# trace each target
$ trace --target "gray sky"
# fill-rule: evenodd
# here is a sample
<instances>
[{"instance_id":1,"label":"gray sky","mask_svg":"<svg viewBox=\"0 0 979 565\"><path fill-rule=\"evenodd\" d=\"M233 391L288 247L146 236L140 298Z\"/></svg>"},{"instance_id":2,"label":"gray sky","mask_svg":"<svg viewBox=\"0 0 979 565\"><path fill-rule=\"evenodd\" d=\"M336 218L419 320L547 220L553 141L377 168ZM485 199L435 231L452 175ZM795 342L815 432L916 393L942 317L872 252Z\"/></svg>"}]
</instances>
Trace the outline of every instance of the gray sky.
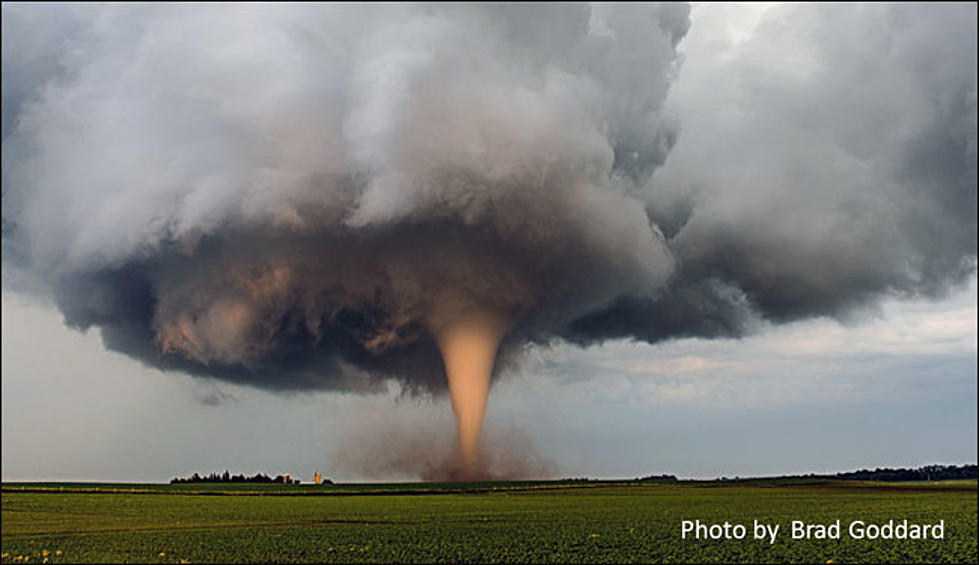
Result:
<instances>
[{"instance_id":1,"label":"gray sky","mask_svg":"<svg viewBox=\"0 0 979 565\"><path fill-rule=\"evenodd\" d=\"M533 351L519 374L509 375L492 391L486 427L488 437L519 432L554 462L561 476L626 477L663 472L702 477L832 471L869 467L976 461L976 392L977 297L975 279L969 288L940 303L888 302L879 316L848 327L823 319L770 328L744 340L683 340L650 346L618 342L582 350L569 346ZM317 470L344 480L365 479L354 471L338 472L335 454L347 441L380 441L383 435L417 428L421 437L454 442L454 426L448 402L399 398L395 391L378 395L327 393L278 394L148 369L130 358L103 350L95 329L83 334L64 329L57 311L4 292L2 306L3 480L164 480L196 471L287 472L304 477Z\"/></svg>"},{"instance_id":2,"label":"gray sky","mask_svg":"<svg viewBox=\"0 0 979 565\"><path fill-rule=\"evenodd\" d=\"M866 467L975 462L977 434L977 297L975 272L975 27L950 12L904 12L888 8L695 4L690 15L692 24L678 48L683 63L665 95L671 64L666 25L662 49L640 63L660 71L635 82L613 65L593 73L611 94L643 91L642 113L606 109L625 146L649 162L669 156L650 182L634 189L670 242L648 239L619 256L609 252L632 240L636 216L605 200L569 200L579 231L610 273L580 278L584 289L554 311L588 310L592 285L611 296L631 292L635 280L663 290L667 306L631 316L629 303L588 318L563 334L545 312L526 332L543 331L589 343L624 335L656 343L619 339L588 347L524 345L512 351L513 364L493 387L483 436L497 450L539 454L557 476L627 477L664 473L702 477L836 471ZM2 323L2 479L160 481L198 471L266 472L308 477L317 470L339 480L414 478L394 473L371 473L349 456L353 448L372 454L429 443L437 451L455 440L448 400L405 394L394 380L372 393L356 379L330 383L338 391L277 392L154 368L105 347L97 325L83 332L66 328L88 315L98 318L102 287L59 287L60 312L28 270L14 269L25 249L8 237L5 211ZM21 60L4 43L4 77L19 76L18 89L4 90L4 203L31 233L36 264L90 266L145 252L143 212L156 214L149 198L114 199L129 156L156 155L152 134L125 141L126 123L110 118L91 135L119 144L109 151L58 153L58 136L71 131L73 112L32 122L53 141L44 157L7 178L8 165L28 144L7 141L15 110L43 73L33 68L55 67L45 48L77 21L70 16L18 39ZM598 158L606 146L578 135L561 112L579 110L560 93L591 94L555 74L542 99L516 97L528 113L497 116L491 103L478 118L554 133L517 152L522 157ZM125 103L134 120L145 118L139 80L118 82L117 99L99 97L100 75L119 66L112 50L88 67L74 91L51 89L46 102L111 111ZM100 201L71 191L37 202L7 198L10 186L53 186L65 179L105 189L101 221L71 214ZM212 190L183 198L180 221L204 230L231 198ZM248 160L217 126L200 134L189 158L211 151L232 170ZM352 116L354 145L374 157L383 128L376 101ZM358 212L365 223L396 214L409 203L380 182ZM220 107L245 132L262 132L284 116L231 105ZM208 336L219 361L252 350L226 327ZM665 149L630 137L634 120L649 120L677 141ZM406 46L440 37L452 44L456 36L426 21L405 31ZM212 292L206 275L168 297L178 327L182 296ZM408 144L411 159L447 154L453 147ZM971 39L971 52L944 49L935 35ZM699 269L724 272L727 286L703 285ZM425 58L413 52L385 60L396 70ZM253 211L291 218L268 201L248 201ZM473 44L473 60L495 73L495 59ZM626 46L631 27L612 14L607 19ZM105 25L111 41L129 42L129 27ZM166 120L147 126L162 141L175 134ZM485 150L503 166L514 161L504 146ZM663 313L681 312L684 323L661 330ZM282 69L284 83L307 75L300 66ZM211 77L175 74L173 81L206 84ZM681 31L683 22L665 10L656 16ZM284 94L272 90L254 99L269 104ZM299 93L273 109L308 103ZM302 152L284 158L300 168L309 160ZM109 333L117 351L137 347ZM665 253L685 268L669 275ZM393 133L427 139L410 125ZM539 105L553 94L562 102L558 109ZM259 50L283 47L271 34ZM325 142L297 126L305 143ZM486 83L524 80L502 73ZM48 213L64 205L66 217L53 221ZM528 53L569 65L552 52ZM705 307L701 320L681 304ZM615 174L642 176L627 164ZM238 70L239 59L215 67ZM581 148L559 142L582 137ZM257 46L232 43L245 54ZM568 12L568 29L581 21Z\"/></svg>"}]
</instances>

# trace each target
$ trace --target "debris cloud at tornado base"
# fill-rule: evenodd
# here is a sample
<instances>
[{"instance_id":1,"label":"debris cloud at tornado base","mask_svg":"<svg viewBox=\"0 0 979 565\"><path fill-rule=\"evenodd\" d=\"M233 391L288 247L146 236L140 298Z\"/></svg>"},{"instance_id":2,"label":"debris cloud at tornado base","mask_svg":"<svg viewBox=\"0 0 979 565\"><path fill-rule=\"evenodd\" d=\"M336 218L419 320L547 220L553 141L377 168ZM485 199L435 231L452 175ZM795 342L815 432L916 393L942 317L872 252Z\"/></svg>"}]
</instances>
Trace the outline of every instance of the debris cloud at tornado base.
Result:
<instances>
[{"instance_id":1,"label":"debris cloud at tornado base","mask_svg":"<svg viewBox=\"0 0 979 565\"><path fill-rule=\"evenodd\" d=\"M737 337L761 326L817 316L847 318L887 296L939 298L976 272L976 6L783 6L771 9L750 39L736 46L717 39L726 56L682 49L692 20L686 5L529 5L61 6L4 4L3 14L3 290L53 297L70 328L99 328L105 345L154 367L275 390L376 391L392 378L412 392L449 393L459 426L462 466L477 467L476 443L491 377L523 344L566 340L582 346L622 338L652 342L679 337Z\"/></svg>"},{"instance_id":2,"label":"debris cloud at tornado base","mask_svg":"<svg viewBox=\"0 0 979 565\"><path fill-rule=\"evenodd\" d=\"M448 481L470 480L476 478L483 480L527 480L555 478L559 476L557 466L539 447L528 432L515 423L489 427L480 439L480 450L472 462L465 462L458 448L444 430L433 422L421 423L405 426L391 419L373 418L359 422L351 429L344 433L338 448L329 455L330 467L341 476L351 476L372 480L403 480Z\"/></svg>"}]
</instances>

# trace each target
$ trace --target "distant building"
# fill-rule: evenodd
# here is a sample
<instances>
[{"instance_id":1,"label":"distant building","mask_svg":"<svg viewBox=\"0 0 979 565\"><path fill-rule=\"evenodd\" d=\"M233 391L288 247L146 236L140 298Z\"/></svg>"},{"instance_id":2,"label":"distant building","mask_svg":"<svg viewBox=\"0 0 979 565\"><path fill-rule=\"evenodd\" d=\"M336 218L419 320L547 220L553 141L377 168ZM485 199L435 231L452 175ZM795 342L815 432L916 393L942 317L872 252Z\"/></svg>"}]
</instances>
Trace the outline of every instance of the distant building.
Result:
<instances>
[{"instance_id":1,"label":"distant building","mask_svg":"<svg viewBox=\"0 0 979 565\"><path fill-rule=\"evenodd\" d=\"M283 483L286 484L291 484L290 475L287 473L283 475Z\"/></svg>"},{"instance_id":2,"label":"distant building","mask_svg":"<svg viewBox=\"0 0 979 565\"><path fill-rule=\"evenodd\" d=\"M322 476L320 472L315 472L314 477L314 484L318 485L321 484L322 480Z\"/></svg>"}]
</instances>

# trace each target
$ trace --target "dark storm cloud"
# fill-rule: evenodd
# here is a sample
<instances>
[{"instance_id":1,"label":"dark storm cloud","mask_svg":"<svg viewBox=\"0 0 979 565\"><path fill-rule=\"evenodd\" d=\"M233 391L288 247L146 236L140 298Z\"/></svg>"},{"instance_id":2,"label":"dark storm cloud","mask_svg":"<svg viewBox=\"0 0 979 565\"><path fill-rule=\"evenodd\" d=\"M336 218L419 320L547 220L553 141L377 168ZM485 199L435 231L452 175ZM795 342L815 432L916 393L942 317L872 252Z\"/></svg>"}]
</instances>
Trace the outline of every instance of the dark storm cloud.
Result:
<instances>
[{"instance_id":1,"label":"dark storm cloud","mask_svg":"<svg viewBox=\"0 0 979 565\"><path fill-rule=\"evenodd\" d=\"M723 57L696 59L702 52L688 54L683 83L671 100L683 118L684 131L666 166L656 172L644 192L650 217L662 227L678 266L665 293L653 301L621 297L604 310L579 317L564 334L584 343L597 337L634 337L650 341L676 336L738 336L751 329L757 316L777 323L818 315L845 317L853 310L873 305L882 295L940 298L976 270L976 9L974 5L900 5L781 6L771 10L749 41L728 48Z\"/></svg>"},{"instance_id":2,"label":"dark storm cloud","mask_svg":"<svg viewBox=\"0 0 979 565\"><path fill-rule=\"evenodd\" d=\"M738 336L765 320L780 322L817 315L843 316L888 294L938 297L976 269L976 35L974 6L786 6L729 56L699 65L693 52L681 71L677 51L691 22L685 5L272 6L131 5L87 7L4 5L3 106L4 284L52 294L71 328L100 327L105 346L161 368L276 389L372 390L392 376L416 391L444 388L442 362L430 333L446 303L468 302L515 318L502 355L525 342L563 338L581 344L622 337L653 341L683 336ZM663 113L671 94L674 116Z\"/></svg>"}]
</instances>

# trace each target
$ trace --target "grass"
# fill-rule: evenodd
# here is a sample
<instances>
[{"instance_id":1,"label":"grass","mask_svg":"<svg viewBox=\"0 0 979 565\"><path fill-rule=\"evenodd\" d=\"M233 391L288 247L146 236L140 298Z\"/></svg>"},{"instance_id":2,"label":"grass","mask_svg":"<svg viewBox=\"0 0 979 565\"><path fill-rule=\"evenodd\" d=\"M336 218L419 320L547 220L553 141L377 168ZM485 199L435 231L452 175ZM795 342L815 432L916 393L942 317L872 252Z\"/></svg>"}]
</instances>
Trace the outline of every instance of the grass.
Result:
<instances>
[{"instance_id":1,"label":"grass","mask_svg":"<svg viewBox=\"0 0 979 565\"><path fill-rule=\"evenodd\" d=\"M977 562L977 482L906 484L847 483L783 484L776 483L606 484L515 483L374 485L114 485L4 484L2 498L2 550L4 563L27 557L32 562L49 562L147 562L151 563L208 562L621 562ZM881 523L890 519L924 523L945 522L944 540L853 540L844 533L841 540L791 540L786 531L791 520L828 523L838 519ZM748 538L743 540L682 540L679 526L683 519L748 524ZM755 520L782 525L776 543L751 539L750 526Z\"/></svg>"}]
</instances>

